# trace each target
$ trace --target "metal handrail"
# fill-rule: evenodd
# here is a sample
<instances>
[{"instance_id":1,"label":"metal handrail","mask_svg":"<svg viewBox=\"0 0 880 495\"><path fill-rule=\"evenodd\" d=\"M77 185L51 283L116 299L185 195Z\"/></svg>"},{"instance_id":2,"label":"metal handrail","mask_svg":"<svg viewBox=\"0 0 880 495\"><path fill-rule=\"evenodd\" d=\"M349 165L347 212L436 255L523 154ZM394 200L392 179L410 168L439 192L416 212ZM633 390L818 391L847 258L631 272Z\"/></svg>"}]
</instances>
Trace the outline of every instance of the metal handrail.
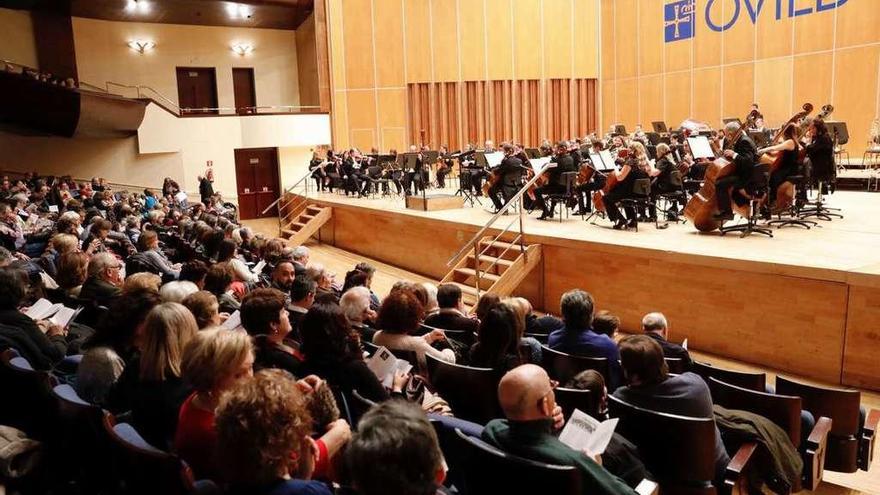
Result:
<instances>
[{"instance_id":1,"label":"metal handrail","mask_svg":"<svg viewBox=\"0 0 880 495\"><path fill-rule=\"evenodd\" d=\"M262 211L261 215L265 214L283 199L284 195L290 192L306 179L310 178L313 172L314 171L310 170L298 180L291 186L286 189L282 194L265 209ZM305 191L307 195L308 189L306 186Z\"/></svg>"},{"instance_id":2,"label":"metal handrail","mask_svg":"<svg viewBox=\"0 0 880 495\"><path fill-rule=\"evenodd\" d=\"M554 164L548 164L543 167L533 178L526 182L522 188L513 196L509 198L505 205L489 219L486 223L468 242L464 244L460 250L447 261L447 266L451 267L461 259L466 252L470 251L471 246L478 244L480 240L487 230L489 230L496 221L513 206L516 201L521 199L531 186L535 184L537 181L548 169L557 166ZM520 209L520 232L522 232L522 209ZM479 252L477 252L477 262L479 259Z\"/></svg>"}]
</instances>

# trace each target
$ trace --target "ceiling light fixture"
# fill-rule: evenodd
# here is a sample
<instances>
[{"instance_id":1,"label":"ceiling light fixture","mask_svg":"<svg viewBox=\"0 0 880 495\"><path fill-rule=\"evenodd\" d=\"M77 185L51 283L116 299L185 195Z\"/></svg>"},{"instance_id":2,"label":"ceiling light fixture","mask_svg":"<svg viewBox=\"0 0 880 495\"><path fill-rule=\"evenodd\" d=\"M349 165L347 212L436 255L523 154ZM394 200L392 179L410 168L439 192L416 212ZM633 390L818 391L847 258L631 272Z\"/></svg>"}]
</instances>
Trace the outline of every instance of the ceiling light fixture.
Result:
<instances>
[{"instance_id":1,"label":"ceiling light fixture","mask_svg":"<svg viewBox=\"0 0 880 495\"><path fill-rule=\"evenodd\" d=\"M226 11L230 18L235 19L246 19L250 18L252 13L250 6L243 4L228 2L225 6Z\"/></svg>"},{"instance_id":2,"label":"ceiling light fixture","mask_svg":"<svg viewBox=\"0 0 880 495\"><path fill-rule=\"evenodd\" d=\"M130 40L127 44L130 48L142 54L147 51L151 50L156 46L155 42L147 40Z\"/></svg>"},{"instance_id":3,"label":"ceiling light fixture","mask_svg":"<svg viewBox=\"0 0 880 495\"><path fill-rule=\"evenodd\" d=\"M150 4L148 0L127 0L126 9L128 11L136 12L141 13L148 13L150 10Z\"/></svg>"},{"instance_id":4,"label":"ceiling light fixture","mask_svg":"<svg viewBox=\"0 0 880 495\"><path fill-rule=\"evenodd\" d=\"M241 56L246 56L254 51L254 47L249 44L239 43L231 45L232 51Z\"/></svg>"}]
</instances>

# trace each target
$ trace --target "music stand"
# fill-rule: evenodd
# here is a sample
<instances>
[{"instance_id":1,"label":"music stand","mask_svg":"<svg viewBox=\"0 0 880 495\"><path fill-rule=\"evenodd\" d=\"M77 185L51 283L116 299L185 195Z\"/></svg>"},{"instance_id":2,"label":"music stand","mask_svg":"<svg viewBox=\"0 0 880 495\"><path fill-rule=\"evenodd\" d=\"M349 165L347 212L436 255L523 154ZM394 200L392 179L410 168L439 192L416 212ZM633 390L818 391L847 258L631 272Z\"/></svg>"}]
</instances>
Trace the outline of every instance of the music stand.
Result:
<instances>
[{"instance_id":1,"label":"music stand","mask_svg":"<svg viewBox=\"0 0 880 495\"><path fill-rule=\"evenodd\" d=\"M471 150L460 153L457 157L459 166L459 175L458 173L459 188L455 195L463 197L465 202L469 203L472 208L475 201L482 206L482 204L477 197L474 196L470 188L470 183L466 189L462 180L465 175L463 170L467 169L467 179L472 184L473 177L472 179L471 167L466 167L464 163L467 157L474 155L475 151Z\"/></svg>"},{"instance_id":2,"label":"music stand","mask_svg":"<svg viewBox=\"0 0 880 495\"><path fill-rule=\"evenodd\" d=\"M659 133L655 131L656 132L650 132L646 133L646 136L650 143L655 146L661 142L661 137Z\"/></svg>"},{"instance_id":3,"label":"music stand","mask_svg":"<svg viewBox=\"0 0 880 495\"><path fill-rule=\"evenodd\" d=\"M652 126L654 133L663 134L664 134L668 133L668 129L665 122L663 121L654 121L653 123L652 121Z\"/></svg>"},{"instance_id":4,"label":"music stand","mask_svg":"<svg viewBox=\"0 0 880 495\"><path fill-rule=\"evenodd\" d=\"M525 150L524 150L526 154L529 159L534 159L539 158L541 157L541 153L539 148L525 148Z\"/></svg>"},{"instance_id":5,"label":"music stand","mask_svg":"<svg viewBox=\"0 0 880 495\"><path fill-rule=\"evenodd\" d=\"M627 134L625 126L622 124L616 124L614 127L614 134L617 135L626 136Z\"/></svg>"},{"instance_id":6,"label":"music stand","mask_svg":"<svg viewBox=\"0 0 880 495\"><path fill-rule=\"evenodd\" d=\"M763 131L748 131L748 135L754 142L757 148L764 148L769 144L769 140L767 134Z\"/></svg>"}]
</instances>

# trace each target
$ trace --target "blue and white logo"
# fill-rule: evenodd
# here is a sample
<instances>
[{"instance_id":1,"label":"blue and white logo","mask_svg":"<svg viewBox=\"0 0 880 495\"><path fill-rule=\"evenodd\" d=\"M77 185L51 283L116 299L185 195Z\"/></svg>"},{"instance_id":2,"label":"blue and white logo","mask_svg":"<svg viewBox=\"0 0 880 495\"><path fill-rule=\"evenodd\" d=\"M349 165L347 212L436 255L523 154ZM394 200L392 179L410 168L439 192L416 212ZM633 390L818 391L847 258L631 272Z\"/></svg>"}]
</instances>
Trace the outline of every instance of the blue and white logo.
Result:
<instances>
[{"instance_id":1,"label":"blue and white logo","mask_svg":"<svg viewBox=\"0 0 880 495\"><path fill-rule=\"evenodd\" d=\"M695 30L695 0L677 0L664 5L665 35L665 42L670 42L679 40L693 38Z\"/></svg>"}]
</instances>

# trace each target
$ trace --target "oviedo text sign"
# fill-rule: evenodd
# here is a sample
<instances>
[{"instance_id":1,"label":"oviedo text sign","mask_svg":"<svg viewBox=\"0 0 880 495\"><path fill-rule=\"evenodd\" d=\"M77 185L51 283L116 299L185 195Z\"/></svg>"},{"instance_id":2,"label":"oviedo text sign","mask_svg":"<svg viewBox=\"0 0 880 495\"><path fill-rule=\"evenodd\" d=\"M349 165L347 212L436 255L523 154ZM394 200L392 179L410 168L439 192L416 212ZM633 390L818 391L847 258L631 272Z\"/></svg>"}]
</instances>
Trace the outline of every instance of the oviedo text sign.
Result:
<instances>
[{"instance_id":1,"label":"oviedo text sign","mask_svg":"<svg viewBox=\"0 0 880 495\"><path fill-rule=\"evenodd\" d=\"M697 0L670 0L664 6L664 42L670 42L693 38L696 32L695 25L698 18L707 25L711 31L724 32L740 22L750 22L754 25L764 9L773 10L774 19L778 21L784 17L792 18L826 11L841 7L850 0L708 0L701 2L702 12L697 12ZM712 6L717 2L723 3L723 8L713 14ZM853 1L875 1L873 0L852 0Z\"/></svg>"}]
</instances>

